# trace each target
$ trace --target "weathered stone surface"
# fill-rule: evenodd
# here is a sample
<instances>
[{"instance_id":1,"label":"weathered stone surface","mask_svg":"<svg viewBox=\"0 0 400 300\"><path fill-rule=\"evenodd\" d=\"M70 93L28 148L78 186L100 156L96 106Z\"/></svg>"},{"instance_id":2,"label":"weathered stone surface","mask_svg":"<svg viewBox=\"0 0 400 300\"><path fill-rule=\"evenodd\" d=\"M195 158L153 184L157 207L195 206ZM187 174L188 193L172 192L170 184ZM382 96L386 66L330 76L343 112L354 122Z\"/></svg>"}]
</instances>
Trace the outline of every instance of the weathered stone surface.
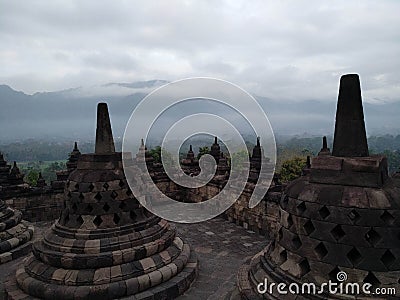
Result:
<instances>
[{"instance_id":1,"label":"weathered stone surface","mask_svg":"<svg viewBox=\"0 0 400 300\"><path fill-rule=\"evenodd\" d=\"M332 155L325 150L313 159L308 173L288 185L284 192L279 206L280 218L275 241L269 244L261 254L252 258L248 265L241 268L238 277L238 287L242 299L331 299L332 295L328 294L316 295L292 295L284 298L276 292L262 295L257 292L256 285L266 279L271 283L299 284L311 282L319 286L329 280L336 281L338 272L343 271L348 275L347 282L358 283L366 282L381 287L396 287L396 300L400 295L400 208L400 194L396 193L400 186L400 178L388 176L386 158L382 156L368 156L358 76L351 75L342 77L336 118L335 141ZM347 295L335 295L335 299L361 299ZM325 142L322 149L327 148Z\"/></svg>"},{"instance_id":2,"label":"weathered stone surface","mask_svg":"<svg viewBox=\"0 0 400 300\"><path fill-rule=\"evenodd\" d=\"M106 103L99 103L97 110L97 119L96 136L95 153L99 154L104 153L114 153L115 151L114 142L112 134L111 123L109 118L108 107Z\"/></svg>"},{"instance_id":3,"label":"weathered stone surface","mask_svg":"<svg viewBox=\"0 0 400 300\"><path fill-rule=\"evenodd\" d=\"M7 206L3 200L0 200L0 264L6 263L23 255L25 255L30 251L31 247L31 243L30 241L33 235L34 228L26 222L22 220L22 213L19 211L11 208Z\"/></svg>"},{"instance_id":4,"label":"weathered stone surface","mask_svg":"<svg viewBox=\"0 0 400 300\"><path fill-rule=\"evenodd\" d=\"M341 77L336 116L335 131L332 155L342 157L364 157L369 155L365 128L360 85L359 76L356 74L348 74Z\"/></svg>"},{"instance_id":5,"label":"weathered stone surface","mask_svg":"<svg viewBox=\"0 0 400 300\"><path fill-rule=\"evenodd\" d=\"M107 107L105 104L99 104L96 143L96 153L80 155L76 169L70 174L65 186L64 198L65 207L59 218L41 240L34 242L32 254L21 267L17 274L5 285L9 299L19 299L15 294L45 299L62 289L62 295L56 297L63 299L106 299L140 297L147 293L157 297L165 294L169 300L173 298L168 290L175 287L178 296L190 286L197 272L197 260L189 246L176 236L176 229L167 222L148 212L133 196L127 183L122 167L122 153L115 153ZM164 266L174 271L164 278L160 271ZM134 284L136 277L138 285Z\"/></svg>"}]
</instances>

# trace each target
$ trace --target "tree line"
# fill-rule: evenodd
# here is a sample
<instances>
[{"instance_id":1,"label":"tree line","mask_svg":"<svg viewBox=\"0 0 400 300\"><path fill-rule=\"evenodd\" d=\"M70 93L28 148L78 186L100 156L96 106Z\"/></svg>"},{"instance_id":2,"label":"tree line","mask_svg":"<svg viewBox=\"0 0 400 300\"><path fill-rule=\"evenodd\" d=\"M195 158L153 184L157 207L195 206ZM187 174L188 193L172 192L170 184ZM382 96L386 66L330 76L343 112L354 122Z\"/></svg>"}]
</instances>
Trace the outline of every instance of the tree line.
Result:
<instances>
[{"instance_id":1,"label":"tree line","mask_svg":"<svg viewBox=\"0 0 400 300\"><path fill-rule=\"evenodd\" d=\"M26 179L34 185L40 171L47 182L55 179L55 172L65 168L65 163L73 147L73 141L55 142L50 142L34 140L26 140L24 141L0 145L0 151L10 163L14 160L18 162L21 169L26 175ZM294 137L284 140L277 137L277 163L276 170L281 173L283 181L290 181L301 174L301 170L305 164L307 156L316 156L322 145L322 137ZM391 135L385 135L383 136L372 136L368 138L369 149L371 154L383 154L388 158L389 172L392 173L400 169L400 135L395 136ZM94 151L94 144L90 142L79 142L79 148L82 153L89 153ZM153 157L155 162L161 162L161 147L149 148L149 152ZM250 153L254 144L248 143L248 149L232 154L241 159ZM199 159L203 154L209 153L209 147L205 146L194 150ZM328 146L332 149L332 137L328 137ZM186 156L187 150L180 152L180 159ZM120 150L121 146L117 141L116 148Z\"/></svg>"}]
</instances>

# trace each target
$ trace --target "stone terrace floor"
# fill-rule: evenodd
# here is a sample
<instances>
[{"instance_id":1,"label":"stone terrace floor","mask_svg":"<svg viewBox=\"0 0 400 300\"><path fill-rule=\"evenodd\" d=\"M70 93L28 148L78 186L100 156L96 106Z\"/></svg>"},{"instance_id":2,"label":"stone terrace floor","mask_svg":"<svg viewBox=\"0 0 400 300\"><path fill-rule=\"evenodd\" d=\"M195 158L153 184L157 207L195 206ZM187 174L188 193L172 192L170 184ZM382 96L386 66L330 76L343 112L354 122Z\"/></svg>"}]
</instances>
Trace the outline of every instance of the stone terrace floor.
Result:
<instances>
[{"instance_id":1,"label":"stone terrace floor","mask_svg":"<svg viewBox=\"0 0 400 300\"><path fill-rule=\"evenodd\" d=\"M267 243L267 239L253 232L236 225L221 218L216 218L205 222L194 224L177 224L178 231L178 235L191 245L197 254L199 261L199 270L198 277L187 292L182 296L177 299L181 300L186 300L190 299L197 300L226 299L235 288L237 271L243 262L263 249ZM5 299L4 293L2 285L6 278L15 271L17 264L23 260L21 258L15 261L0 265L0 300ZM41 222L35 224L35 234L36 238L41 237L43 233L51 224L51 222Z\"/></svg>"}]
</instances>

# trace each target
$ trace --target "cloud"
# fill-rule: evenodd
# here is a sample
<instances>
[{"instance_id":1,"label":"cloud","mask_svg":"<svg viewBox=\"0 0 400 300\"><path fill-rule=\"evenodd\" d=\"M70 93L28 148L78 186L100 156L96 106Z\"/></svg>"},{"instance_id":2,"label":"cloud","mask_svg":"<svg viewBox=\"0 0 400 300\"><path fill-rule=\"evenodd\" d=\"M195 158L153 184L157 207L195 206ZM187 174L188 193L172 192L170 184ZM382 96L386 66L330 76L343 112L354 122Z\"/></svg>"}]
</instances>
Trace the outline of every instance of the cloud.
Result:
<instances>
[{"instance_id":1,"label":"cloud","mask_svg":"<svg viewBox=\"0 0 400 300\"><path fill-rule=\"evenodd\" d=\"M284 101L315 99L330 101L336 100L339 76L344 73L357 72L361 77L365 101L377 103L398 101L400 72L400 31L400 20L397 15L400 5L398 1L247 1L109 1L45 0L32 2L0 0L0 64L2 68L0 82L29 93L46 90L56 90L85 85L97 85L109 82L126 82L159 78L171 81L192 76L213 76L234 82L252 93Z\"/></svg>"}]
</instances>

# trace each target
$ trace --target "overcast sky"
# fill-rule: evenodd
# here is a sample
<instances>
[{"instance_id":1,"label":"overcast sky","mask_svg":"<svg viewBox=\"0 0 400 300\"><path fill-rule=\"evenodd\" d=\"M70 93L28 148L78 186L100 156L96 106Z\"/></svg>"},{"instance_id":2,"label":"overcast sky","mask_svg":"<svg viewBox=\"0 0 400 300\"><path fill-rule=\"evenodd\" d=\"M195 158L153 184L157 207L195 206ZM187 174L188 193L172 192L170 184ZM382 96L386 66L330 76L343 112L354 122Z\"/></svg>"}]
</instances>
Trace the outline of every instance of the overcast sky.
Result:
<instances>
[{"instance_id":1,"label":"overcast sky","mask_svg":"<svg viewBox=\"0 0 400 300\"><path fill-rule=\"evenodd\" d=\"M74 1L69 0L59 1L0 1L0 83L25 92L49 91L114 82L126 82L155 79L175 80L195 76L210 76L232 81L254 94L282 100L337 99L338 83L341 73L360 73L363 90L364 100L368 102L388 102L400 100L400 1L176 1L100 1L96 0Z\"/></svg>"}]
</instances>

